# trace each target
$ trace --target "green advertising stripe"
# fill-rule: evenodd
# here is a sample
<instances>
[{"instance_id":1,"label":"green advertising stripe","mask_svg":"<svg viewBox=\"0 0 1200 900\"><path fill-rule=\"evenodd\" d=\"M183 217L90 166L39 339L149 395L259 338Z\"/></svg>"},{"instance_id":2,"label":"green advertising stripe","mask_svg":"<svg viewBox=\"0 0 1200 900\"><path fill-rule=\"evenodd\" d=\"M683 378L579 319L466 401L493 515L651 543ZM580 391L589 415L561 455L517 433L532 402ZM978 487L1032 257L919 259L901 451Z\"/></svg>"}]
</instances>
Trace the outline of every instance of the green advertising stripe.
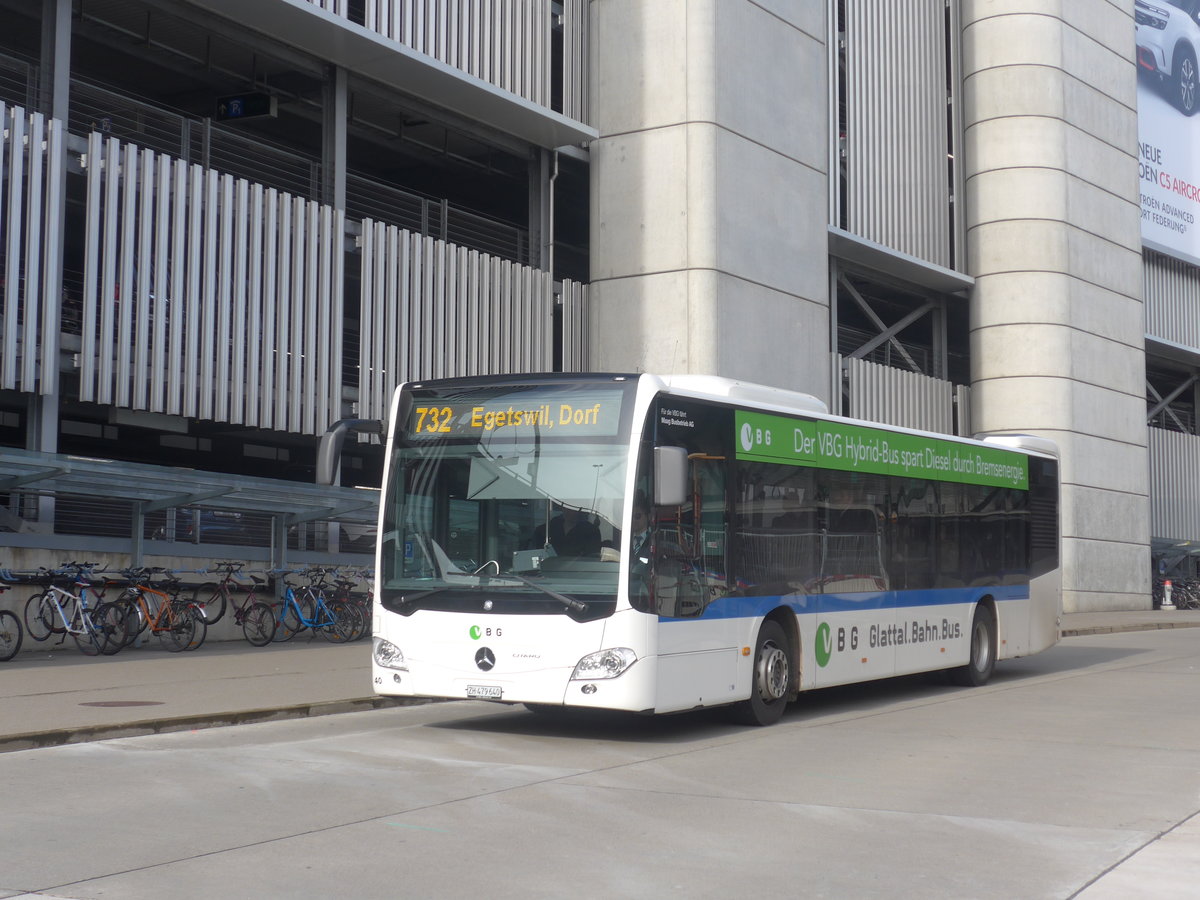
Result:
<instances>
[{"instance_id":1,"label":"green advertising stripe","mask_svg":"<svg viewBox=\"0 0 1200 900\"><path fill-rule=\"evenodd\" d=\"M736 432L737 459L920 478L942 481L1028 489L1028 460L1023 454L998 448L968 445L926 436L894 432L836 422L803 420L746 411L736 411Z\"/></svg>"}]
</instances>

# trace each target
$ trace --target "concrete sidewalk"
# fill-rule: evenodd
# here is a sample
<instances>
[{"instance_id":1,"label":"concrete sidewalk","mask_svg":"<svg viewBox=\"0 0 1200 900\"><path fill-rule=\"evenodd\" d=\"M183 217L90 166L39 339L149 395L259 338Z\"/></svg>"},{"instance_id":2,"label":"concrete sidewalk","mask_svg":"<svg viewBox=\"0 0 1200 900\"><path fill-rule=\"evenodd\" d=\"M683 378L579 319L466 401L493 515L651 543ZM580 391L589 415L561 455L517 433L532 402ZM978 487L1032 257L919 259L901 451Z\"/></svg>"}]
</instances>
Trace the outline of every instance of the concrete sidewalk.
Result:
<instances>
[{"instance_id":1,"label":"concrete sidewalk","mask_svg":"<svg viewBox=\"0 0 1200 900\"><path fill-rule=\"evenodd\" d=\"M254 648L243 642L207 643L195 652L170 653L153 642L142 648L128 648L113 656L85 657L71 645L42 644L39 652L23 652L9 663L0 663L0 752L115 737L368 709L395 703L374 697L370 683L370 641L341 645L299 638L295 642Z\"/></svg>"},{"instance_id":2,"label":"concrete sidewalk","mask_svg":"<svg viewBox=\"0 0 1200 900\"><path fill-rule=\"evenodd\" d=\"M112 657L85 658L70 644L56 645L52 640L0 666L0 752L111 738L376 708L405 702L374 697L370 681L370 641L341 645L300 638L295 642L254 648L242 642L207 643L195 652L169 653L153 642L142 648L129 648ZM1063 637L1125 631L1200 626L1200 611L1147 611L1070 614L1064 617Z\"/></svg>"}]
</instances>

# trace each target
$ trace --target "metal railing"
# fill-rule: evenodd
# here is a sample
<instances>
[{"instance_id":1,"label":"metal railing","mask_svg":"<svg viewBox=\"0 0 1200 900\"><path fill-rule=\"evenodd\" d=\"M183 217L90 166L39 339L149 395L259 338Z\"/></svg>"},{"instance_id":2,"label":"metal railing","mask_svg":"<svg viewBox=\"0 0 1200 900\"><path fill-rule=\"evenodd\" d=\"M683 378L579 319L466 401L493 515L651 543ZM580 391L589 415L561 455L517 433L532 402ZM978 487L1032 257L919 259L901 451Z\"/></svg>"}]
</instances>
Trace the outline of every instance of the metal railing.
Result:
<instances>
[{"instance_id":1,"label":"metal railing","mask_svg":"<svg viewBox=\"0 0 1200 900\"><path fill-rule=\"evenodd\" d=\"M38 67L35 63L7 54L0 54L0 102L29 109L38 109Z\"/></svg>"}]
</instances>

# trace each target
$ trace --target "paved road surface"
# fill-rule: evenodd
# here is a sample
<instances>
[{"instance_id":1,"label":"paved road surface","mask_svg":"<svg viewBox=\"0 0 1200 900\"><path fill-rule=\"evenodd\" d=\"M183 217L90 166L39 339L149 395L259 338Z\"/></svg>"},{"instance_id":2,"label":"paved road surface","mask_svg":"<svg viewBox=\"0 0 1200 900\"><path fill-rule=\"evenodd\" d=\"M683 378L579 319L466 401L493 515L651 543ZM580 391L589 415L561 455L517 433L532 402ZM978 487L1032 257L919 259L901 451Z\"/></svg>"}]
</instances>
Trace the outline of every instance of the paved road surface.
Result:
<instances>
[{"instance_id":1,"label":"paved road surface","mask_svg":"<svg viewBox=\"0 0 1200 900\"><path fill-rule=\"evenodd\" d=\"M475 703L437 704L76 744L0 754L0 784L6 785L5 816L0 821L0 894L41 891L43 897L591 897L736 896L747 892L805 897L1194 897L1200 880L1200 632L1189 628L1080 635L1039 656L1002 665L985 689L946 688L914 678L815 693L793 706L779 725L764 729L731 728L715 712L651 720L619 718L556 723L520 710ZM250 678L265 683L310 677L282 653L277 665Z\"/></svg>"}]
</instances>

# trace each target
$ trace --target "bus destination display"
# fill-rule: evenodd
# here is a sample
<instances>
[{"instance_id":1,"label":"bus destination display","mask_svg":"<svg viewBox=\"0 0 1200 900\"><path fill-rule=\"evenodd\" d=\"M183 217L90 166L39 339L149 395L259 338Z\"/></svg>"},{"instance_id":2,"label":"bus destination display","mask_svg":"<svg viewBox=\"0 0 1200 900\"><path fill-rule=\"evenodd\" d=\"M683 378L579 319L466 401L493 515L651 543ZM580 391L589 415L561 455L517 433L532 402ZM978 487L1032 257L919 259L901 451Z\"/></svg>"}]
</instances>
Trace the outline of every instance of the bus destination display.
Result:
<instances>
[{"instance_id":1,"label":"bus destination display","mask_svg":"<svg viewBox=\"0 0 1200 900\"><path fill-rule=\"evenodd\" d=\"M439 437L495 438L504 435L516 437L533 435L567 437L613 437L619 430L622 394L610 392L589 392L585 394L577 391L570 394L537 392L508 393L492 397L432 397L415 399L405 429L411 439Z\"/></svg>"}]
</instances>

